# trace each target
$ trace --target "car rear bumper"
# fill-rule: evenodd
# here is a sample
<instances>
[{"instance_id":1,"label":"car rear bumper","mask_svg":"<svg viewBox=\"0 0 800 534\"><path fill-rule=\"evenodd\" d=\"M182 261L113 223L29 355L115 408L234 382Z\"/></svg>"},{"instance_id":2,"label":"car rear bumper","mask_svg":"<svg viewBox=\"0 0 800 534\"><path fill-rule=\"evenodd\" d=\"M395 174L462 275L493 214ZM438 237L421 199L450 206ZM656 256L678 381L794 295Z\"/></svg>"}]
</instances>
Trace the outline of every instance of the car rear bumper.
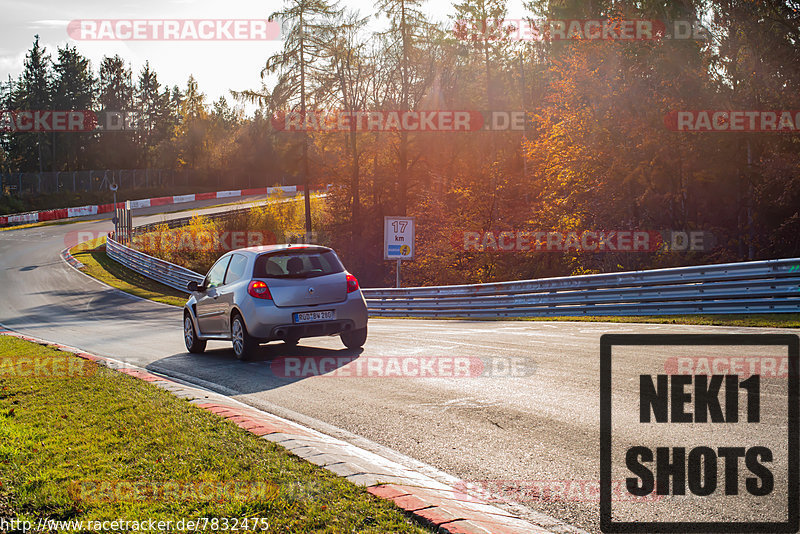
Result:
<instances>
[{"instance_id":1,"label":"car rear bumper","mask_svg":"<svg viewBox=\"0 0 800 534\"><path fill-rule=\"evenodd\" d=\"M311 307L276 307L271 301L261 302L251 299L240 306L247 330L250 335L263 341L277 340L294 337L298 338L322 336L340 333L347 330L364 328L367 324L368 314L365 300L360 292L348 294L348 299L341 302ZM304 323L294 323L293 314L299 312L320 311L325 310L335 310L335 316L333 320Z\"/></svg>"},{"instance_id":2,"label":"car rear bumper","mask_svg":"<svg viewBox=\"0 0 800 534\"><path fill-rule=\"evenodd\" d=\"M354 323L351 319L341 320L295 324L278 325L272 328L270 336L270 340L279 339L285 340L294 338L298 339L302 338L333 335L354 329Z\"/></svg>"}]
</instances>

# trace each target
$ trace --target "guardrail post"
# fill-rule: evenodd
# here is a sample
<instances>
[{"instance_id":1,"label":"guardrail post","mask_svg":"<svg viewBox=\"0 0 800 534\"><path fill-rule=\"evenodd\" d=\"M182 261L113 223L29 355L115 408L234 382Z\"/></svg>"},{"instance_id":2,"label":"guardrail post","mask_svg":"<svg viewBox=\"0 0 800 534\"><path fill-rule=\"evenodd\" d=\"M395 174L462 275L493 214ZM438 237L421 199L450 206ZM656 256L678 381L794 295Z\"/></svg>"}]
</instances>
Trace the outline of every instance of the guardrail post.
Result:
<instances>
[{"instance_id":1,"label":"guardrail post","mask_svg":"<svg viewBox=\"0 0 800 534\"><path fill-rule=\"evenodd\" d=\"M401 260L397 258L396 275L396 287L399 288L401 287Z\"/></svg>"}]
</instances>

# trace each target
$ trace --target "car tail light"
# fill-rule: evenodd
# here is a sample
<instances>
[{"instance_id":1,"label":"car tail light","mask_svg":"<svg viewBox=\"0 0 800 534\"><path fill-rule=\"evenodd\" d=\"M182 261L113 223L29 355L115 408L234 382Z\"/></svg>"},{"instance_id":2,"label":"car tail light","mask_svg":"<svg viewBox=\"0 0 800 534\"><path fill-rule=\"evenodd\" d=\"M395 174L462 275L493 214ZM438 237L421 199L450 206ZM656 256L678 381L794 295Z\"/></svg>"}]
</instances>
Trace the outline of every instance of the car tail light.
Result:
<instances>
[{"instance_id":1,"label":"car tail light","mask_svg":"<svg viewBox=\"0 0 800 534\"><path fill-rule=\"evenodd\" d=\"M346 277L347 283L347 293L349 293L355 291L359 289L358 281L357 280L353 275L349 274L348 273Z\"/></svg>"},{"instance_id":2,"label":"car tail light","mask_svg":"<svg viewBox=\"0 0 800 534\"><path fill-rule=\"evenodd\" d=\"M266 299L271 300L272 298L271 294L267 285L265 282L258 280L254 280L249 283L248 288L248 294L256 298L262 299Z\"/></svg>"}]
</instances>

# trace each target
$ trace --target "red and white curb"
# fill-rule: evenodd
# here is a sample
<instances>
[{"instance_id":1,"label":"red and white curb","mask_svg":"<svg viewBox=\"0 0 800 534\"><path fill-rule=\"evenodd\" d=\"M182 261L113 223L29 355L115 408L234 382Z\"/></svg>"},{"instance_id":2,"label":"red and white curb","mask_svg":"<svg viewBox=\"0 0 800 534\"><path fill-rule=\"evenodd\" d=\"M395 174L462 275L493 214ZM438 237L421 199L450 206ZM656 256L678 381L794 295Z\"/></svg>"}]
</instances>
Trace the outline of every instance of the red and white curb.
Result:
<instances>
[{"instance_id":1,"label":"red and white curb","mask_svg":"<svg viewBox=\"0 0 800 534\"><path fill-rule=\"evenodd\" d=\"M81 269L86 266L81 262L73 257L70 252L70 246L61 251L60 255L63 260L72 267L76 269Z\"/></svg>"},{"instance_id":2,"label":"red and white curb","mask_svg":"<svg viewBox=\"0 0 800 534\"><path fill-rule=\"evenodd\" d=\"M258 195L266 195L279 194L294 195L305 190L303 185L291 186L256 188L202 193L150 198L130 201L130 208L135 209L205 200L231 198ZM109 213L113 211L115 207L114 203L98 205L91 205L69 208L22 213L0 216L0 226L11 224L22 224ZM125 207L126 202L119 202L115 205L121 208ZM321 188L311 187L311 191L321 190Z\"/></svg>"},{"instance_id":3,"label":"red and white curb","mask_svg":"<svg viewBox=\"0 0 800 534\"><path fill-rule=\"evenodd\" d=\"M0 324L0 334L14 337L67 352L125 374L148 382L215 414L229 420L247 431L276 443L298 456L362 486L375 496L391 501L416 519L442 533L463 534L583 533L583 531L545 515L533 512L536 523L519 518L507 511L454 487L460 481L451 475L441 474L452 480L452 485L443 483L423 473L364 449L289 420L254 408L224 395L149 372L141 367L16 332Z\"/></svg>"}]
</instances>

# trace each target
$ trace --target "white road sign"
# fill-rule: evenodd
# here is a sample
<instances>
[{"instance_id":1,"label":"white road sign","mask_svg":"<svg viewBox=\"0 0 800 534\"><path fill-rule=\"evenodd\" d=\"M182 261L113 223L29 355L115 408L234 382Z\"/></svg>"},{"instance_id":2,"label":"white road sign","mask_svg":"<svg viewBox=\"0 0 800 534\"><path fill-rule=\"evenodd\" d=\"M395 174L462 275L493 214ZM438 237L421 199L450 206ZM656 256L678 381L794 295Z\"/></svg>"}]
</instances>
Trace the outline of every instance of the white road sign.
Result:
<instances>
[{"instance_id":1,"label":"white road sign","mask_svg":"<svg viewBox=\"0 0 800 534\"><path fill-rule=\"evenodd\" d=\"M386 216L384 219L384 260L410 260L414 258L415 221L415 217L404 217Z\"/></svg>"}]
</instances>

